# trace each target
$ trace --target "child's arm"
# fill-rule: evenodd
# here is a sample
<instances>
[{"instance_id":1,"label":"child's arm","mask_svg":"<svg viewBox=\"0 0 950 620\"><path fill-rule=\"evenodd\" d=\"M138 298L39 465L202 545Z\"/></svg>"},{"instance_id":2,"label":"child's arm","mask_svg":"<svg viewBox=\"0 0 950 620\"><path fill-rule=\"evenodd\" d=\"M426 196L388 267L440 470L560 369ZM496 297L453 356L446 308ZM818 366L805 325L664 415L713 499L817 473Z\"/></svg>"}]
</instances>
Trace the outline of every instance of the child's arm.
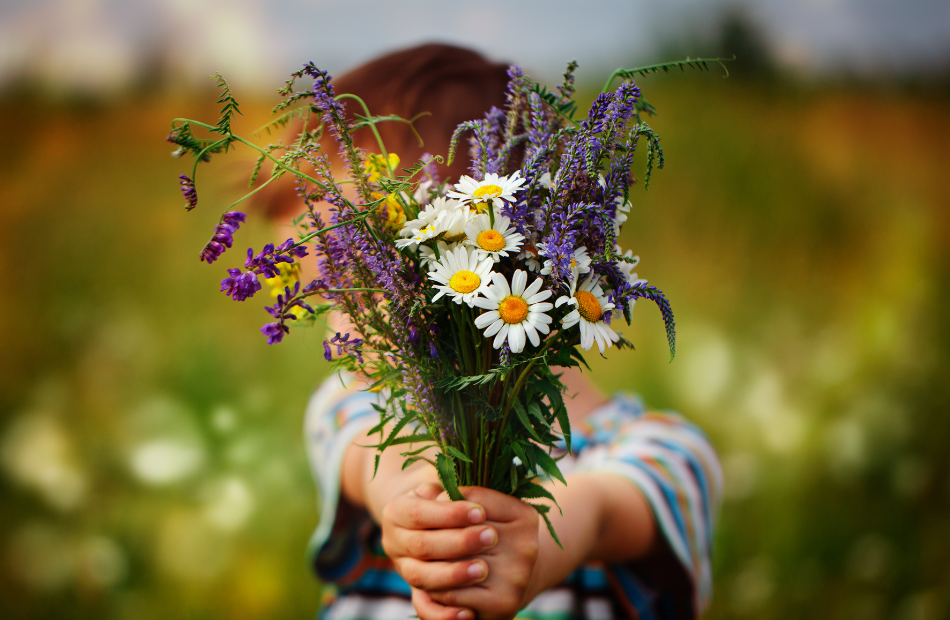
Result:
<instances>
[{"instance_id":1,"label":"child's arm","mask_svg":"<svg viewBox=\"0 0 950 620\"><path fill-rule=\"evenodd\" d=\"M516 498L480 487L463 489L467 502L435 501L440 490L433 468L422 462L401 471L401 458L393 451L383 453L376 477L371 479L374 452L354 445L348 450L343 470L343 493L352 504L365 507L382 528L384 548L404 578L413 586L413 601L422 620L465 620L475 610L481 620L509 619L539 593L559 583L578 566L590 560L621 561L634 560L648 553L656 536L651 510L637 487L621 477L605 474L580 474L568 477L569 485L548 485L564 512L563 516L554 508L550 516L565 550L559 548L534 510ZM354 444L371 444L369 439Z\"/></svg>"}]
</instances>

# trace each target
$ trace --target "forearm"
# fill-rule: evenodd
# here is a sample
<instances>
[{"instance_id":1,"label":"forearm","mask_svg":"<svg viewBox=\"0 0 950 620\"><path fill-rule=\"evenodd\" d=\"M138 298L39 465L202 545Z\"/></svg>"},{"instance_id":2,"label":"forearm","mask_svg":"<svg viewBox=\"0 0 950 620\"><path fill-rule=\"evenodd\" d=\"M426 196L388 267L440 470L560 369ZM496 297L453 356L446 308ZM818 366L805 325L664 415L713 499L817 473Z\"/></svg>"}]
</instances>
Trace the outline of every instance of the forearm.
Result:
<instances>
[{"instance_id":1,"label":"forearm","mask_svg":"<svg viewBox=\"0 0 950 620\"><path fill-rule=\"evenodd\" d=\"M560 583L573 571L586 562L598 560L612 562L631 561L644 557L653 547L656 537L656 525L649 505L637 487L624 478L610 474L587 473L568 476L566 486L556 483L546 485L557 500L563 515L554 507L548 515L564 548L560 548L550 535L542 520L539 526L539 556L529 587L529 600L541 592Z\"/></svg>"}]
</instances>

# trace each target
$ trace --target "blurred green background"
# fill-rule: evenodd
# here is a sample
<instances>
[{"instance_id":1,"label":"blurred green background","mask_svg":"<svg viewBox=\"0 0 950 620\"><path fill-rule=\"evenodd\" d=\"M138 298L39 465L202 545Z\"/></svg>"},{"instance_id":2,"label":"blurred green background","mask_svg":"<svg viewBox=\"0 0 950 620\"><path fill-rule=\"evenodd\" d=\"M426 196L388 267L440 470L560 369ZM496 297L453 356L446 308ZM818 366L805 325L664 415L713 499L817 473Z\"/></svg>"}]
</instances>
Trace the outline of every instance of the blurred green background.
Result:
<instances>
[{"instance_id":1,"label":"blurred green background","mask_svg":"<svg viewBox=\"0 0 950 620\"><path fill-rule=\"evenodd\" d=\"M718 73L657 76L638 81L660 114L649 122L662 137L668 163L646 191L636 189L622 244L642 256L638 273L666 291L678 318L678 357L669 364L659 312L640 303L627 335L638 347L592 362L594 379L607 390L637 390L651 406L679 410L708 431L724 463L726 491L715 554L716 590L708 618L800 618L933 620L950 616L950 89L936 79L805 79L766 62L738 61L726 81ZM244 246L258 247L276 236L262 216L251 213L233 252L211 267L196 260L221 207L237 196L248 154L215 159L198 177L202 205L185 214L175 177L188 171L164 140L171 117L216 118L215 92L208 86L186 87L166 76L164 80L103 98L15 84L0 93L0 274L0 615L4 618L238 618L313 618L321 595L302 554L318 514L300 432L306 398L327 372L317 331L295 329L284 343L268 348L257 328L269 320L258 298L237 305L218 292L218 283ZM259 90L239 91L245 133L265 122L275 97Z\"/></svg>"}]
</instances>

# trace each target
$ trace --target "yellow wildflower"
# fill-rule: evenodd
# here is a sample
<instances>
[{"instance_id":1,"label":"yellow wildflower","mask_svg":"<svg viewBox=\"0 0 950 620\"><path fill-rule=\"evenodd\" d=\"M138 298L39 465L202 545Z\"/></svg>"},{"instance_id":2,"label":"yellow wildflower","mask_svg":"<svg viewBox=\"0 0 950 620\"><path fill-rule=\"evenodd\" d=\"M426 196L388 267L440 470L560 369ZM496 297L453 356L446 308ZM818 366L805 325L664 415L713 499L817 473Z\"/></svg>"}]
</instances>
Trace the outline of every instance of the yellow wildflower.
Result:
<instances>
[{"instance_id":1,"label":"yellow wildflower","mask_svg":"<svg viewBox=\"0 0 950 620\"><path fill-rule=\"evenodd\" d=\"M264 281L272 287L270 295L275 298L279 295L284 293L285 288L289 286L293 288L294 284L300 280L300 264L296 263L278 263L277 267L279 271L278 275L273 278L268 278Z\"/></svg>"},{"instance_id":2,"label":"yellow wildflower","mask_svg":"<svg viewBox=\"0 0 950 620\"><path fill-rule=\"evenodd\" d=\"M361 164L362 171L367 174L368 180L372 183L377 183L382 176L389 176L389 169L395 170L400 161L399 156L394 153L388 154L388 166L386 158L378 154L370 153Z\"/></svg>"}]
</instances>

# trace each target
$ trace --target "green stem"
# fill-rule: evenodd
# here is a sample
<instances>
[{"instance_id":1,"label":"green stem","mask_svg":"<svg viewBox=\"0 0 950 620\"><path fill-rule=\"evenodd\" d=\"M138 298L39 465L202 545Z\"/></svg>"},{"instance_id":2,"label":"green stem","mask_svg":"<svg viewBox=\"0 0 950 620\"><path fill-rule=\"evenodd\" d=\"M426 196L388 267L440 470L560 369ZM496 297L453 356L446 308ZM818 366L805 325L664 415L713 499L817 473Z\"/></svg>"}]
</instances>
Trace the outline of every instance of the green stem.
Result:
<instances>
[{"instance_id":1,"label":"green stem","mask_svg":"<svg viewBox=\"0 0 950 620\"><path fill-rule=\"evenodd\" d=\"M389 162L388 152L385 147L382 139L378 131L375 126L375 122L370 120L371 114L365 102L358 96L353 94L345 93L336 97L337 100L348 98L355 100L361 105L366 115L368 121L368 125L372 131L375 137L385 162L391 178L394 178L394 172Z\"/></svg>"}]
</instances>

